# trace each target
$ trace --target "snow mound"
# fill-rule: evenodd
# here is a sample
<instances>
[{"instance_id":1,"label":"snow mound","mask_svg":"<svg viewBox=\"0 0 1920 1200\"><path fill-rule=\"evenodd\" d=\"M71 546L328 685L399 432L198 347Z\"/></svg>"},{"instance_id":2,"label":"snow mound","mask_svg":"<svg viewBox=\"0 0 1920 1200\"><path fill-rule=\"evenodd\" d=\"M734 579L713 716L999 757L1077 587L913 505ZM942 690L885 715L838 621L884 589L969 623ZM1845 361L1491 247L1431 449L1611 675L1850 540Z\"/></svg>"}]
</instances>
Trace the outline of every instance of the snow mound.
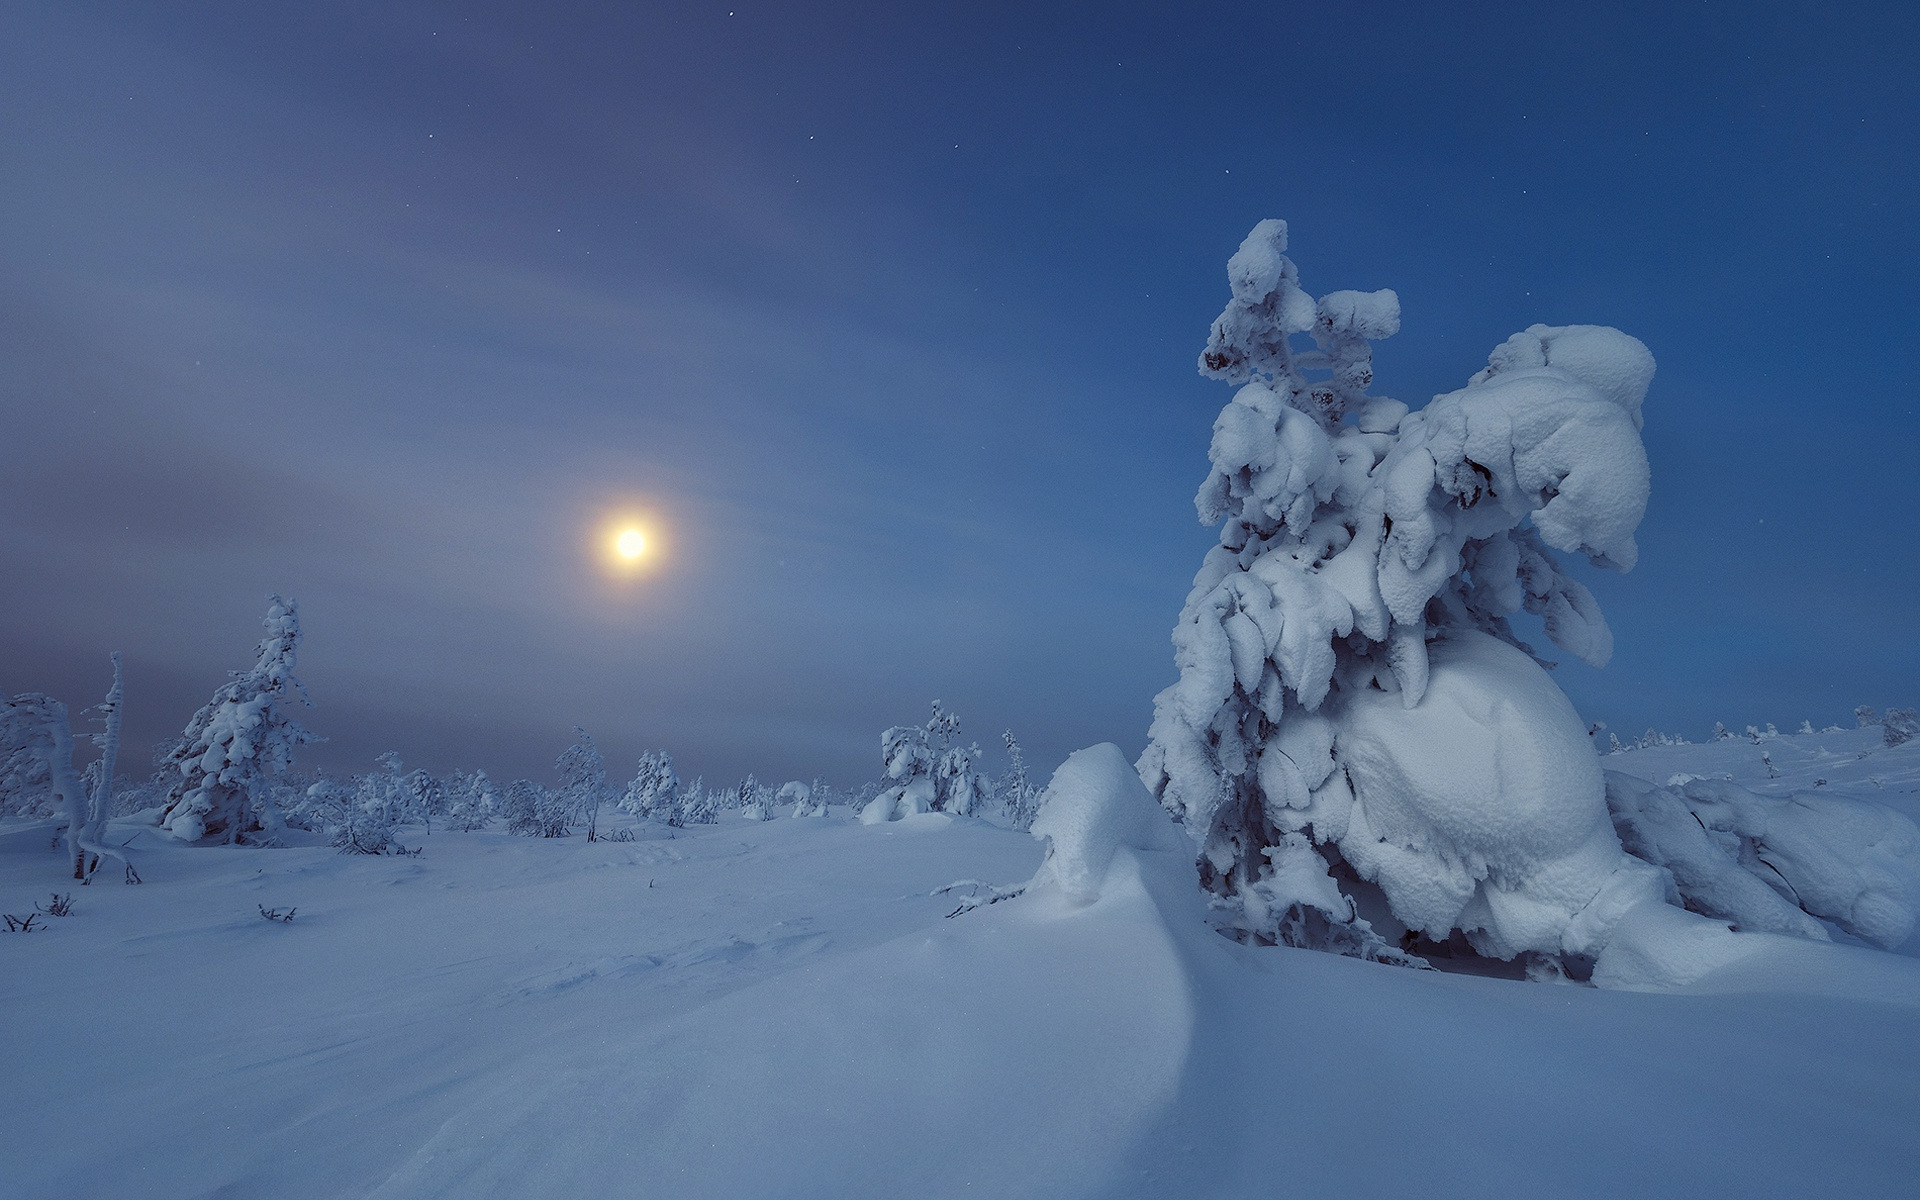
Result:
<instances>
[{"instance_id":1,"label":"snow mound","mask_svg":"<svg viewBox=\"0 0 1920 1200\"><path fill-rule=\"evenodd\" d=\"M1361 877L1379 884L1398 919L1440 941L1458 927L1484 955L1508 960L1524 952L1594 954L1621 913L1641 902L1664 902L1665 884L1657 870L1625 854L1609 818L1602 773L1582 722L1563 693L1528 655L1488 635L1462 631L1432 645L1427 696L1412 709L1387 692L1359 692L1349 701L1340 721L1339 750L1354 796L1340 851Z\"/></svg>"},{"instance_id":2,"label":"snow mound","mask_svg":"<svg viewBox=\"0 0 1920 1200\"><path fill-rule=\"evenodd\" d=\"M1883 806L1836 794L1804 791L1785 796L1762 796L1730 781L1679 776L1680 785L1663 787L1615 772L1607 772L1607 799L1629 851L1671 872L1680 895L1692 909L1735 923L1736 928L1777 932L1824 940L1829 936L1816 918L1826 919L1848 933L1887 950L1902 944L1913 932L1920 913L1920 828L1905 816Z\"/></svg>"},{"instance_id":3,"label":"snow mound","mask_svg":"<svg viewBox=\"0 0 1920 1200\"><path fill-rule=\"evenodd\" d=\"M1191 846L1146 787L1118 747L1110 742L1074 752L1052 776L1031 829L1032 836L1047 843L1047 855L1029 887L1037 889L1053 886L1083 904L1098 899L1115 858L1122 849L1190 854Z\"/></svg>"},{"instance_id":4,"label":"snow mound","mask_svg":"<svg viewBox=\"0 0 1920 1200\"><path fill-rule=\"evenodd\" d=\"M879 824L931 813L934 808L935 797L934 782L930 776L920 775L903 785L897 785L886 790L862 808L858 818L861 824Z\"/></svg>"}]
</instances>

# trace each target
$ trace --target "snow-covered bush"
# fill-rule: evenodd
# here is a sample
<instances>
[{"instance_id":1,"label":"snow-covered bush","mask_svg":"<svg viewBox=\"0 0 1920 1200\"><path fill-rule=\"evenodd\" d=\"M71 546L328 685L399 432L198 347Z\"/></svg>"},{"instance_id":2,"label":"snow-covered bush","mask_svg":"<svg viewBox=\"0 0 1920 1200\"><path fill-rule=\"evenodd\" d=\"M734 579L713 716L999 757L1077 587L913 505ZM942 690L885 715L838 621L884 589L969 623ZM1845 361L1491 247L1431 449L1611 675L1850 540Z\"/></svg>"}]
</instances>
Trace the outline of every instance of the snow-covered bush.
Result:
<instances>
[{"instance_id":1,"label":"snow-covered bush","mask_svg":"<svg viewBox=\"0 0 1920 1200\"><path fill-rule=\"evenodd\" d=\"M1260 223L1228 264L1233 296L1202 355L1202 373L1240 386L1214 425L1210 473L1196 500L1203 521L1223 523L1220 544L1207 555L1174 634L1180 680L1159 696L1141 776L1201 844L1202 883L1238 917L1227 924L1254 939L1332 946L1377 957L1382 938L1361 927L1352 895L1363 883L1378 886L1395 921L1437 940L1462 930L1482 952L1502 957L1592 949L1578 919L1608 887L1650 887L1658 875L1615 879L1629 863L1610 828L1600 773L1583 724L1508 622L1521 609L1539 616L1555 644L1597 666L1611 655L1611 636L1590 592L1564 571L1553 552L1578 553L1606 569L1630 569L1650 475L1637 430L1654 360L1639 341L1609 328L1535 326L1500 345L1468 385L1413 413L1401 402L1371 395L1371 340L1396 333L1401 316L1393 292L1306 294L1288 258L1284 222ZM1296 350L1294 336L1311 336L1316 350Z\"/></svg>"},{"instance_id":2,"label":"snow-covered bush","mask_svg":"<svg viewBox=\"0 0 1920 1200\"><path fill-rule=\"evenodd\" d=\"M274 595L264 622L268 634L258 647L256 664L217 690L210 702L195 714L169 760L179 773L160 823L172 836L188 842L216 836L229 843L271 840L277 821L270 784L289 768L295 748L316 740L316 736L293 721L287 710L293 697L310 704L293 672L300 633L295 602Z\"/></svg>"},{"instance_id":3,"label":"snow-covered bush","mask_svg":"<svg viewBox=\"0 0 1920 1200\"><path fill-rule=\"evenodd\" d=\"M636 774L626 787L618 804L621 810L635 817L667 820L675 806L679 783L671 756L664 751L644 753L639 759Z\"/></svg>"}]
</instances>

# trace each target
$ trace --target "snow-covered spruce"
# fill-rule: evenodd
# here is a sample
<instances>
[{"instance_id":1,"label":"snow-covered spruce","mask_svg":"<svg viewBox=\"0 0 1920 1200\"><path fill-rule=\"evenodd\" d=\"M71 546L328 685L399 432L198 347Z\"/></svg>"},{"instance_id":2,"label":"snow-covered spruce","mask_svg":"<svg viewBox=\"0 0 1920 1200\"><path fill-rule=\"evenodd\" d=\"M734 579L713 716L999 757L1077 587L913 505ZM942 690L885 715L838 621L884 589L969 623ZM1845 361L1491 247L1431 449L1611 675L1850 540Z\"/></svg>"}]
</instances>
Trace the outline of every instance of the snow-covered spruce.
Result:
<instances>
[{"instance_id":1,"label":"snow-covered spruce","mask_svg":"<svg viewBox=\"0 0 1920 1200\"><path fill-rule=\"evenodd\" d=\"M1600 771L1581 720L1507 622L1520 609L1539 614L1555 644L1598 666L1611 655L1611 636L1590 593L1561 569L1553 551L1580 553L1604 568L1630 569L1650 475L1637 430L1654 360L1640 342L1611 328L1536 326L1508 340L1466 387L1413 412L1396 400L1371 396L1371 341L1397 332L1400 316L1393 292L1334 292L1317 301L1299 287L1281 221L1262 221L1228 263L1233 299L1213 328L1201 372L1241 386L1214 425L1210 473L1196 500L1202 520L1223 522L1220 546L1208 553L1174 634L1180 680L1157 697L1150 743L1139 765L1145 782L1201 843L1201 877L1242 936L1393 958L1351 899L1361 881L1377 885L1395 922L1441 941L1458 929L1489 956L1593 954L1605 936L1596 915L1660 892L1660 873L1623 853L1609 823ZM1310 335L1318 349L1297 352L1293 336Z\"/></svg>"},{"instance_id":2,"label":"snow-covered spruce","mask_svg":"<svg viewBox=\"0 0 1920 1200\"><path fill-rule=\"evenodd\" d=\"M295 602L275 595L264 621L267 634L258 647L256 665L249 671L236 673L189 722L181 742L167 761L179 771L160 822L165 831L186 842L213 836L230 843L271 840L278 823L271 784L289 768L295 748L316 740L316 736L292 720L287 709L294 696L309 704L305 690L293 674L300 633Z\"/></svg>"},{"instance_id":3,"label":"snow-covered spruce","mask_svg":"<svg viewBox=\"0 0 1920 1200\"><path fill-rule=\"evenodd\" d=\"M1562 570L1556 550L1620 572L1632 568L1650 477L1638 430L1654 359L1640 342L1610 327L1536 325L1499 346L1468 384L1416 411L1372 395L1369 341L1398 331L1394 293L1334 292L1316 301L1299 287L1281 221L1260 223L1228 263L1233 295L1201 359L1202 373L1241 386L1213 426L1212 469L1196 500L1203 521L1223 523L1173 633L1180 679L1159 696L1141 777L1199 843L1199 870L1225 931L1249 940L1318 947L1390 961L1404 958L1387 939L1403 932L1442 942L1461 935L1479 955L1531 961L1551 974L1571 959L1613 986L1667 986L1711 957L1746 952L1715 942L1728 928L1677 909L1681 903L1746 929L1825 936L1816 916L1885 946L1911 930L1919 867L1909 822L1872 805L1643 788L1604 780L1585 724L1508 621L1521 609L1539 616L1552 642L1597 667L1611 657L1611 635L1591 594ZM1296 351L1296 335L1312 336L1316 350Z\"/></svg>"},{"instance_id":4,"label":"snow-covered spruce","mask_svg":"<svg viewBox=\"0 0 1920 1200\"><path fill-rule=\"evenodd\" d=\"M636 817L670 821L675 815L677 795L680 785L671 756L665 750L644 753L638 761L636 775L627 785L618 804L619 809Z\"/></svg>"}]
</instances>

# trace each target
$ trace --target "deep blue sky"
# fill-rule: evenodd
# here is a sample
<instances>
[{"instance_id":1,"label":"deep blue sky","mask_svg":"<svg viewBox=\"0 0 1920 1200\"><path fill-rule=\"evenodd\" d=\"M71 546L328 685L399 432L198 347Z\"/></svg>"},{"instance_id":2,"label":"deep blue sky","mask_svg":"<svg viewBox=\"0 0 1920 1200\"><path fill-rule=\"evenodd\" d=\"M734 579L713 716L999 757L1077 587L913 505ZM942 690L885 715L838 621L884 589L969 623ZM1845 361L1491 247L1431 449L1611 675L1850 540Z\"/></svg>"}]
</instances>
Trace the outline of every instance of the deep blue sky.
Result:
<instances>
[{"instance_id":1,"label":"deep blue sky","mask_svg":"<svg viewBox=\"0 0 1920 1200\"><path fill-rule=\"evenodd\" d=\"M1656 487L1635 572L1596 580L1620 647L1608 670L1565 664L1559 678L1584 713L1622 730L1841 719L1854 704L1920 700L1920 502L1917 7L1899 4L1396 5L178 4L59 2L0 6L0 686L97 700L111 647L127 652L129 737L174 732L255 643L267 591L301 600L319 761L360 768L387 747L428 766L545 773L576 722L594 730L621 776L641 748L665 746L689 774L872 777L879 731L944 698L984 744L1011 725L1044 770L1082 743L1142 744L1153 694L1174 676L1167 634L1211 534L1192 515L1212 417L1230 394L1193 365L1226 293L1224 261L1257 219L1284 216L1308 290L1396 288L1405 332L1379 347L1377 392L1419 403L1461 385L1505 336L1534 322L1614 324L1644 339L1661 365L1645 412ZM660 570L637 584L604 580L583 543L604 512L629 503L652 511L672 541Z\"/></svg>"}]
</instances>

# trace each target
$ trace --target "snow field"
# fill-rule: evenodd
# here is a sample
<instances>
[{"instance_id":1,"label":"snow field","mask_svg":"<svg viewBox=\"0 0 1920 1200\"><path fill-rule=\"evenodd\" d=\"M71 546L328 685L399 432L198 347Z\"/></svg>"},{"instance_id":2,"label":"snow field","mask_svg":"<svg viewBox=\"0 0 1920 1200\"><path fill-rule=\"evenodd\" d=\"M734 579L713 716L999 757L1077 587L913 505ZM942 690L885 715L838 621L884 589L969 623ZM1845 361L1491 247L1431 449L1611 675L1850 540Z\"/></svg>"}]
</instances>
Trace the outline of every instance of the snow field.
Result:
<instances>
[{"instance_id":1,"label":"snow field","mask_svg":"<svg viewBox=\"0 0 1920 1200\"><path fill-rule=\"evenodd\" d=\"M75 915L1 942L0 1008L9 1014L1 1198L70 1195L341 1197L1217 1197L1225 1195L1464 1196L1909 1196L1920 1161L1920 960L1844 944L1723 933L1742 953L1673 994L1644 994L1402 969L1312 951L1240 946L1209 930L1189 851L1163 841L1146 793L1096 747L1069 760L1036 826L1053 847L973 819L734 821L676 831L640 823L633 843L407 830L421 857L341 856L315 844L282 849L179 846L149 832L133 843L149 883L74 888ZM1820 764L1837 795L1920 780L1920 748L1873 749L1851 732L1772 741L1774 763ZM0 829L0 900L13 912L55 887L62 859L42 823ZM1696 774L1743 751L1717 743L1604 756L1601 762ZM948 919L956 897L928 894L960 878L1013 885L1032 878L1026 894ZM258 905L300 908L286 926L261 920Z\"/></svg>"}]
</instances>

